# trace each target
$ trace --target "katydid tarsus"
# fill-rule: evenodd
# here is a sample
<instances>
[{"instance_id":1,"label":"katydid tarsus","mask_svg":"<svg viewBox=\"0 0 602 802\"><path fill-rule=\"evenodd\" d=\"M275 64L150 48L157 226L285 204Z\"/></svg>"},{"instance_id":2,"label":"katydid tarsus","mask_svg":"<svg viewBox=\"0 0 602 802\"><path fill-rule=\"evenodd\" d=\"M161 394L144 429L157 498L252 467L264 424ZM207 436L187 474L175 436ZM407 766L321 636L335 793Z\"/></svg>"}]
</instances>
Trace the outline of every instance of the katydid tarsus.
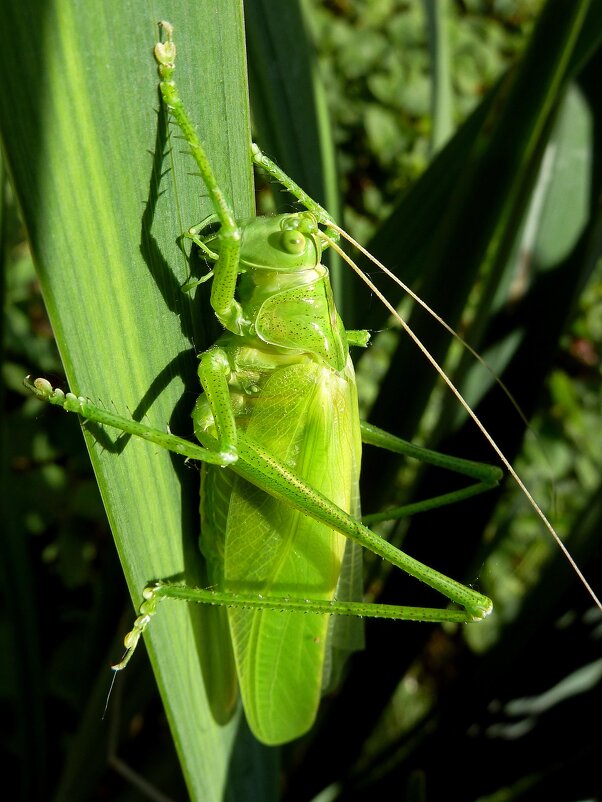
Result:
<instances>
[{"instance_id":1,"label":"katydid tarsus","mask_svg":"<svg viewBox=\"0 0 602 802\"><path fill-rule=\"evenodd\" d=\"M173 78L175 51L170 25L163 23L167 40L156 47L163 101L185 138L213 203L219 229L206 235L196 228L190 235L213 263L211 305L226 332L200 359L199 376L203 390L192 416L200 446L98 408L84 398L62 393L40 378L30 385L37 396L93 421L133 434L202 464L201 549L208 565L210 590L157 582L145 590L140 615L126 639L127 654L117 668L124 668L162 598L184 599L222 608L214 638L224 674L236 672L247 719L256 737L268 744L284 743L305 733L313 724L333 650L352 650L357 645L342 643L337 628L341 616L448 622L472 622L487 616L493 607L488 598L404 554L359 523L358 484L361 441L457 470L475 480L466 490L424 503L424 509L471 496L496 484L502 473L497 469L419 449L359 421L354 376L347 345L367 345L366 332L346 332L335 309L326 269L321 264L322 249L336 246L341 232L326 212L253 145L253 160L295 196L308 211L237 222L214 176L210 162L181 101ZM462 609L431 609L365 604L355 598L360 563L355 543L365 547L444 594Z\"/></svg>"}]
</instances>

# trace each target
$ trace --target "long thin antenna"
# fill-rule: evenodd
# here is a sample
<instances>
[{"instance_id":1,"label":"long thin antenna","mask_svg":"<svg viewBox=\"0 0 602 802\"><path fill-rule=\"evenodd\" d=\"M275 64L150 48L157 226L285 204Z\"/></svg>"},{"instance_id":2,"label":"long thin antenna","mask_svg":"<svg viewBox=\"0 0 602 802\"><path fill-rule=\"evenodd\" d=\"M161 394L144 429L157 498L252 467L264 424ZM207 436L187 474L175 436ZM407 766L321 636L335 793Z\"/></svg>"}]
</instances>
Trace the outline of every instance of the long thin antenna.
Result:
<instances>
[{"instance_id":1,"label":"long thin antenna","mask_svg":"<svg viewBox=\"0 0 602 802\"><path fill-rule=\"evenodd\" d=\"M499 386L515 409L526 427L530 428L529 422L510 390L481 355L432 308L406 284L350 235L330 220L329 225L358 250L371 261L431 316L473 356L490 375Z\"/></svg>"},{"instance_id":2,"label":"long thin antenna","mask_svg":"<svg viewBox=\"0 0 602 802\"><path fill-rule=\"evenodd\" d=\"M481 432L540 518L598 608L602 611L602 603L592 588L545 514L486 428L452 381L447 375L430 352L392 305L368 277L343 250L335 241L322 232L321 236L328 245L341 256L370 288L389 311L438 373ZM388 275L394 278L410 296L424 307L449 331L456 336L459 336L414 293L394 276L384 265L367 251L349 235L329 220L330 225ZM468 350L482 362L482 360L467 343Z\"/></svg>"}]
</instances>

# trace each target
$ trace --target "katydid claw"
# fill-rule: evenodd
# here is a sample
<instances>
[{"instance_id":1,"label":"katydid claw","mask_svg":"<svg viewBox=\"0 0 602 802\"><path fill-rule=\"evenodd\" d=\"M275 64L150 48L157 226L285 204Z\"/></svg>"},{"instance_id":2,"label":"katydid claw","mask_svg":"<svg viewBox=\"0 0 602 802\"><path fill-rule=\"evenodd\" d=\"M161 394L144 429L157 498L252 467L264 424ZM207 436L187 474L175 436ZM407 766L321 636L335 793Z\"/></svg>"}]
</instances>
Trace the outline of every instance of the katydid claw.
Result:
<instances>
[{"instance_id":1,"label":"katydid claw","mask_svg":"<svg viewBox=\"0 0 602 802\"><path fill-rule=\"evenodd\" d=\"M471 622L477 622L483 620L491 614L493 610L493 604L491 600L484 596L483 599L476 605L470 607L467 611L471 617Z\"/></svg>"},{"instance_id":2,"label":"katydid claw","mask_svg":"<svg viewBox=\"0 0 602 802\"><path fill-rule=\"evenodd\" d=\"M113 671L121 671L127 666L136 648L141 637L155 613L160 597L156 596L156 591L161 583L157 583L146 587L143 592L143 601L139 609L139 614L134 623L132 629L128 632L124 638L124 644L126 651L121 661L111 666Z\"/></svg>"}]
</instances>

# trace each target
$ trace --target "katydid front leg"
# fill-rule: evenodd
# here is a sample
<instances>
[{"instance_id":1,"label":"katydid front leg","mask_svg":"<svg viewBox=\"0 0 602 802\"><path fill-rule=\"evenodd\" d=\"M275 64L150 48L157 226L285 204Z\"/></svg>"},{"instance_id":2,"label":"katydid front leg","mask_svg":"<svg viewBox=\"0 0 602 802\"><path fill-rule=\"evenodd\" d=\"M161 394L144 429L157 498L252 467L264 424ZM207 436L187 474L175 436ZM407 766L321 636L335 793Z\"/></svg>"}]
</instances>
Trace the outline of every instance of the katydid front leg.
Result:
<instances>
[{"instance_id":1,"label":"katydid front leg","mask_svg":"<svg viewBox=\"0 0 602 802\"><path fill-rule=\"evenodd\" d=\"M218 318L225 328L237 334L243 334L249 324L245 319L241 306L234 298L238 275L241 240L241 233L231 209L218 183L208 158L188 115L173 78L175 67L176 48L172 38L172 26L164 21L162 25L167 35L167 41L155 44L155 56L158 63L160 79L160 90L165 104L177 123L191 150L213 204L216 216L221 225L219 233L220 244L218 261L215 268L211 297L211 304Z\"/></svg>"}]
</instances>

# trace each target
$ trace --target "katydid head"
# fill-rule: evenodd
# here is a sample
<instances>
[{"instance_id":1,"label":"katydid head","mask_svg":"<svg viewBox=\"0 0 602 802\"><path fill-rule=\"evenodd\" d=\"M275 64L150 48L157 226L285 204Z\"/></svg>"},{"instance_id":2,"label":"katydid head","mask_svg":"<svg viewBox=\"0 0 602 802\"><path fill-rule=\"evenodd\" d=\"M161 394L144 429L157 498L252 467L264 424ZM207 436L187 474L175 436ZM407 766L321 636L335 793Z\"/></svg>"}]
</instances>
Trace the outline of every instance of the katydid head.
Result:
<instances>
[{"instance_id":1,"label":"katydid head","mask_svg":"<svg viewBox=\"0 0 602 802\"><path fill-rule=\"evenodd\" d=\"M316 216L309 211L296 213L250 218L239 223L240 237L240 247L238 273L252 275L252 284L259 286L274 283L276 273L287 283L286 278L320 267L323 240ZM217 262L220 256L221 228L214 225L219 222L217 214L211 214L202 223L188 230L182 237L191 239L203 253L207 260ZM187 281L182 288L186 292L213 277L213 269L200 279Z\"/></svg>"},{"instance_id":2,"label":"katydid head","mask_svg":"<svg viewBox=\"0 0 602 802\"><path fill-rule=\"evenodd\" d=\"M240 272L260 270L275 270L281 272L299 272L314 268L320 264L322 249L317 220L311 212L301 212L281 215L259 217L240 223L242 236L240 258Z\"/></svg>"}]
</instances>

